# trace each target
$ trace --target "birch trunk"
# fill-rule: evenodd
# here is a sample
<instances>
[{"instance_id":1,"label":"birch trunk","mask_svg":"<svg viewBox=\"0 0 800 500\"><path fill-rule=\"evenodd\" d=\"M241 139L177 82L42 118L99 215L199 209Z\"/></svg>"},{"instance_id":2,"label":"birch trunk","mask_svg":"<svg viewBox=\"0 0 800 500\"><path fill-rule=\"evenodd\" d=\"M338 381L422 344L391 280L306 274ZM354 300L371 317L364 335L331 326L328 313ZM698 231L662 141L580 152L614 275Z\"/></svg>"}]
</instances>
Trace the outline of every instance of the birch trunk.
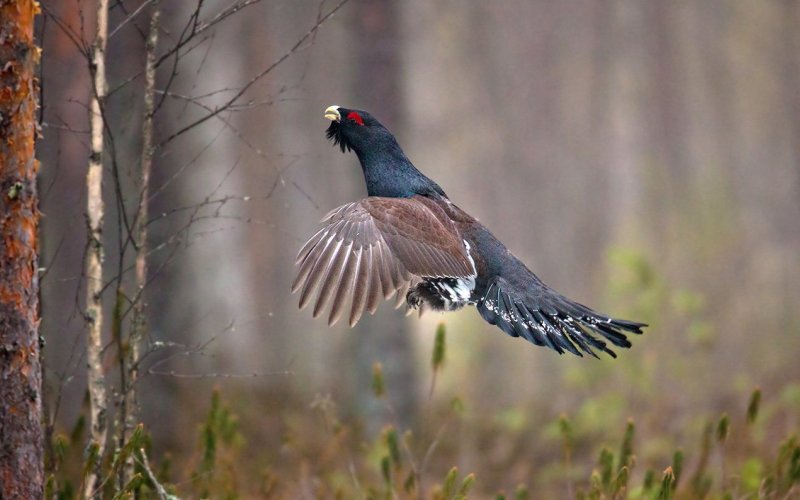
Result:
<instances>
[{"instance_id":1,"label":"birch trunk","mask_svg":"<svg viewBox=\"0 0 800 500\"><path fill-rule=\"evenodd\" d=\"M106 91L105 53L106 49L108 20L108 0L97 0L96 28L91 67L93 74L93 91L91 96L90 113L91 150L88 164L87 183L87 212L89 228L89 242L86 260L86 305L88 384L90 407L89 460L93 460L83 488L85 498L101 497L99 474L106 442L107 428L107 396L101 356L102 352L102 332L103 322L102 299L104 251L102 237L104 210L102 187L104 147L104 120L102 109Z\"/></svg>"}]
</instances>

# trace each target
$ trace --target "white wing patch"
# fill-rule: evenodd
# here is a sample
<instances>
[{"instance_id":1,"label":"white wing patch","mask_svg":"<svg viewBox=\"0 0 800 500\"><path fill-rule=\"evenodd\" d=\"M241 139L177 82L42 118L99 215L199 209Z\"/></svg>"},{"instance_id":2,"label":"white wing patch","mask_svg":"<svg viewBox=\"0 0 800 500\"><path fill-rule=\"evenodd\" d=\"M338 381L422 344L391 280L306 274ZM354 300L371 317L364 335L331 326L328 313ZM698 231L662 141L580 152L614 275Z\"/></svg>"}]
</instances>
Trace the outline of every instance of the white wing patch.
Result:
<instances>
[{"instance_id":1,"label":"white wing patch","mask_svg":"<svg viewBox=\"0 0 800 500\"><path fill-rule=\"evenodd\" d=\"M475 302L470 299L475 286L475 281L477 276L477 272L474 260L471 254L471 246L464 238L463 242L465 246L465 252L472 268L472 273L468 278L459 280L459 284L462 291L462 295L465 294L464 300L471 304Z\"/></svg>"},{"instance_id":2,"label":"white wing patch","mask_svg":"<svg viewBox=\"0 0 800 500\"><path fill-rule=\"evenodd\" d=\"M476 302L472 299L472 293L475 287L476 273L475 264L470 252L471 247L467 241L463 240L465 247L467 256L471 264L472 270L472 274L464 278L447 278L425 279L438 293L443 303L442 308L447 311L454 311L466 305L471 305Z\"/></svg>"}]
</instances>

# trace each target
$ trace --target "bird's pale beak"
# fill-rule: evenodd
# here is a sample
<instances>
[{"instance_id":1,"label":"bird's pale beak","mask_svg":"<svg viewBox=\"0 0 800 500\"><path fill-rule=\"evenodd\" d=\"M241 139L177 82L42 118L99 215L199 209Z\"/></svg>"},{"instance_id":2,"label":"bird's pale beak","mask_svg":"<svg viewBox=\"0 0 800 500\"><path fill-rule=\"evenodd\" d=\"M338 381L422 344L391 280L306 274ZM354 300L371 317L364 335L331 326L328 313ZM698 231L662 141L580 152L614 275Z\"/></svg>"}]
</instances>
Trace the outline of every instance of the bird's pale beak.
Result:
<instances>
[{"instance_id":1,"label":"bird's pale beak","mask_svg":"<svg viewBox=\"0 0 800 500\"><path fill-rule=\"evenodd\" d=\"M341 121L341 115L339 111L339 106L334 105L328 107L325 111L324 117L332 121L339 122Z\"/></svg>"}]
</instances>

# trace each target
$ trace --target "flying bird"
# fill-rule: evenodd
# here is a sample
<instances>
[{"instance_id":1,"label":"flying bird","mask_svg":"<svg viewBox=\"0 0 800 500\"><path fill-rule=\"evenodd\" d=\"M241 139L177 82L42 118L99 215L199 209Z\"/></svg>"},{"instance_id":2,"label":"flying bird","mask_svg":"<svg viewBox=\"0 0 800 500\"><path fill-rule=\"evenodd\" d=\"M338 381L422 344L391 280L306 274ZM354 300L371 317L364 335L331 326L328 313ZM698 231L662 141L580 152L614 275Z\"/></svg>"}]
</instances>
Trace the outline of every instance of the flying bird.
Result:
<instances>
[{"instance_id":1,"label":"flying bird","mask_svg":"<svg viewBox=\"0 0 800 500\"><path fill-rule=\"evenodd\" d=\"M325 135L344 152L352 150L360 160L369 197L335 208L322 221L323 227L303 246L297 257L297 272L291 292L300 292L300 308L314 301L313 314L315 318L330 305L328 321L331 326L347 311L350 326L355 325L365 310L373 314L382 299L389 299L395 294L411 308L454 311L468 305L475 306L483 319L511 336L523 338L538 346L546 346L560 353L569 352L582 357L582 352L597 357L596 350L617 357L607 343L626 348L632 346L625 333L641 334L646 324L609 317L563 296L546 285L516 257L480 222L452 203L441 187L418 170L407 157L390 131L365 111L330 105L323 115L332 122Z\"/></svg>"}]
</instances>

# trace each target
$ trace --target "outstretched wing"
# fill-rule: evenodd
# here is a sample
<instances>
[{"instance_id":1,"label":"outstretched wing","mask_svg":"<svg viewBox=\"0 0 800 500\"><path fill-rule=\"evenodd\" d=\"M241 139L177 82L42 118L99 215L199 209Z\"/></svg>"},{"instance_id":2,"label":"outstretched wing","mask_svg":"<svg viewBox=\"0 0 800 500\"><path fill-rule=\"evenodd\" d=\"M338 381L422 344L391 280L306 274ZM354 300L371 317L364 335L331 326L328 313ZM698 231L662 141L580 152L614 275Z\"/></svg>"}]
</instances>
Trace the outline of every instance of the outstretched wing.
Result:
<instances>
[{"instance_id":1,"label":"outstretched wing","mask_svg":"<svg viewBox=\"0 0 800 500\"><path fill-rule=\"evenodd\" d=\"M352 296L349 322L352 327L367 309L371 314L376 310L381 297L388 298L400 290L406 289L415 277L468 277L474 275L475 271L458 230L437 204L419 196L410 198L394 198L372 197L344 205L334 210L323 219L325 226L304 245L297 258L298 271L292 286L292 292L300 291L300 308L306 307L318 289L313 314L316 318L332 300L328 322L332 325L340 318L348 298Z\"/></svg>"},{"instance_id":2,"label":"outstretched wing","mask_svg":"<svg viewBox=\"0 0 800 500\"><path fill-rule=\"evenodd\" d=\"M596 312L589 308L566 298L546 286L537 278L522 290L500 277L496 277L488 286L485 295L477 304L481 316L488 322L496 325L509 335L523 338L537 345L549 347L562 354L565 350L582 357L581 350L597 358L593 348L603 351L616 358L616 355L599 336L606 339L616 346L627 348L631 346L624 333L641 334L646 324L611 318Z\"/></svg>"}]
</instances>

